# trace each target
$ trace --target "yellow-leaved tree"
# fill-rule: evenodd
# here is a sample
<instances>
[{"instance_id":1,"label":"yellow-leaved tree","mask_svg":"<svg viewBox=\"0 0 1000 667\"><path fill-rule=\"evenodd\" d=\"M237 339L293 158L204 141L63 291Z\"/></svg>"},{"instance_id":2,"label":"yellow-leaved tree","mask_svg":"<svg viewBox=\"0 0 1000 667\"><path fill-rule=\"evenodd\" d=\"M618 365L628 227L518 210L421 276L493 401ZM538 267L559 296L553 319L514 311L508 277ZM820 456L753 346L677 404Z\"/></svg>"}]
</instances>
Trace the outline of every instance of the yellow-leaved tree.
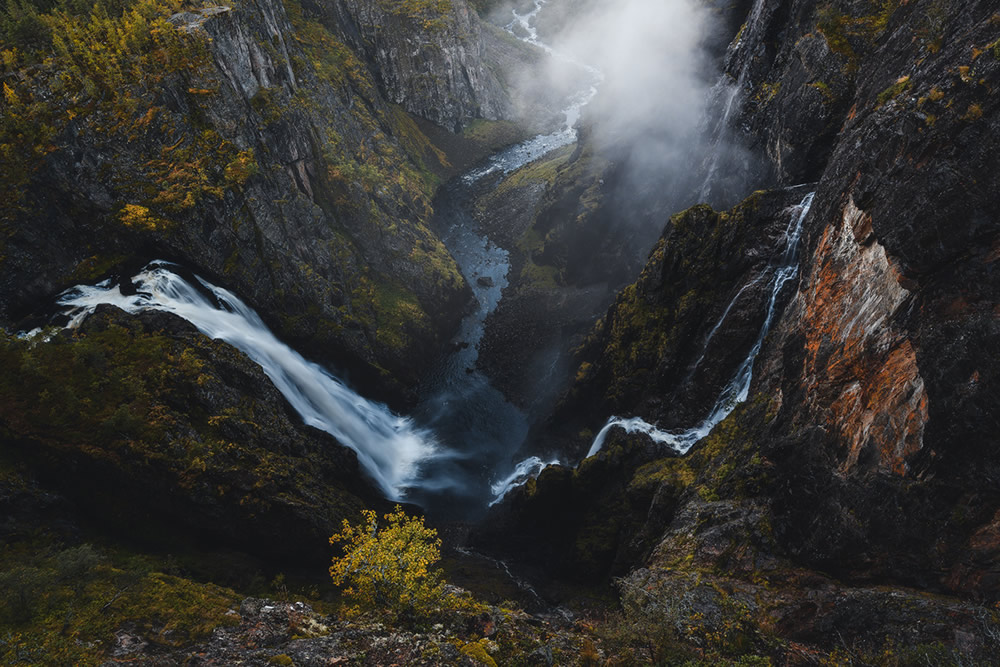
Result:
<instances>
[{"instance_id":1,"label":"yellow-leaved tree","mask_svg":"<svg viewBox=\"0 0 1000 667\"><path fill-rule=\"evenodd\" d=\"M423 517L408 517L398 504L392 512L384 515L385 523L380 527L376 511L362 510L364 522L354 527L344 519L342 530L330 538L330 544L343 544L343 556L334 558L329 572L335 584L346 586L345 594L364 604L392 611L402 616L419 617L426 616L445 604L446 598L441 572L430 568L439 560L441 541L437 537L437 530L425 527Z\"/></svg>"}]
</instances>

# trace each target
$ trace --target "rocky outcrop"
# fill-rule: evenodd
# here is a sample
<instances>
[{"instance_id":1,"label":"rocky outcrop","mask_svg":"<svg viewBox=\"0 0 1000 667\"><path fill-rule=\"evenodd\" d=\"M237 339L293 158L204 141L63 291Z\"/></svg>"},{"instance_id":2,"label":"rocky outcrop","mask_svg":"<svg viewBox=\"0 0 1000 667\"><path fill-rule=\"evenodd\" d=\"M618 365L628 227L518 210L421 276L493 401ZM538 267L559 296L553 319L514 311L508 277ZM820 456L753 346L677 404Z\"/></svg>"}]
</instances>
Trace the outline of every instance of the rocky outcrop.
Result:
<instances>
[{"instance_id":1,"label":"rocky outcrop","mask_svg":"<svg viewBox=\"0 0 1000 667\"><path fill-rule=\"evenodd\" d=\"M74 95L57 95L59 60L51 70L25 70L16 82L17 96L43 121L51 118L53 135L47 144L16 148L30 158L26 183L16 186L22 201L6 210L0 272L0 322L10 325L67 286L160 257L173 260L239 292L281 336L351 376L352 382L383 398L403 402L462 314L469 292L446 249L428 228L434 186L450 166L398 102L439 122L457 126L471 118L507 118L513 111L495 59L487 58L488 45L500 39L460 2L427 5L410 17L408 6L361 2L338 8L344 21L324 28L325 13L312 14L307 6L262 0L237 7L219 7L178 14L165 25L183 37L169 64L150 71L147 85L92 91L83 80ZM492 50L501 61L523 55L506 42L504 48ZM369 43L379 35L389 35L393 45ZM384 18L393 26L388 32L374 26ZM446 82L438 85L433 78L446 69Z\"/></svg>"},{"instance_id":2,"label":"rocky outcrop","mask_svg":"<svg viewBox=\"0 0 1000 667\"><path fill-rule=\"evenodd\" d=\"M611 415L640 416L662 428L690 428L708 416L719 394L754 346L767 311L774 260L782 255L790 219L801 213L797 206L809 191L809 186L756 194L730 212L718 213L703 204L673 217L638 280L622 291L576 354L576 379L539 435L538 447L558 452L560 458L578 459L588 450L595 434ZM575 470L552 466L523 488L512 492L476 537L489 548L544 568L549 573L586 580L625 572L651 550L660 529L678 503L680 492L712 457L704 451L667 465L683 468L666 476L669 481L639 471L645 466L672 453L663 445L614 429L601 455L584 460ZM717 437L713 452L729 443L734 434Z\"/></svg>"},{"instance_id":3,"label":"rocky outcrop","mask_svg":"<svg viewBox=\"0 0 1000 667\"><path fill-rule=\"evenodd\" d=\"M540 540L567 496L575 513L602 518L597 524L565 527L543 567L572 574L587 536L612 535L600 550L607 573L641 565L630 580L640 602L638 616L678 611L677 599L691 599L690 613L717 620L722 609L744 608L753 642L763 626L790 642L833 648L828 637L841 605L856 619L842 643L860 656L888 645L922 647L912 660L976 659L992 649L997 617L960 599L971 596L993 602L998 594L995 405L1000 295L994 267L1000 232L997 202L996 99L988 92L1000 85L994 9L988 2L758 3L730 50L730 62L746 68L747 99L739 124L768 156L776 179L786 184L819 179L801 254L801 277L782 299L788 302L757 359L749 400L682 458L657 456L631 461L622 454L651 446L618 437L575 471L548 472L511 495L498 514L511 541L526 533ZM759 303L719 319L739 290L754 293L752 261L775 246L773 232L718 234L726 217L699 207L674 218L638 282L622 293L581 353L588 364L554 422L571 424L559 441L582 452L592 433L579 434L571 415L638 414L665 427L686 426L685 413L704 400L710 376L688 383L695 368L740 349L744 324L761 316ZM691 574L720 573L714 593L692 586ZM605 464L612 468L585 483L587 469ZM689 298L697 304L689 318L680 317ZM754 588L763 578L774 599ZM619 512L623 498L641 503ZM683 222L697 230L687 242ZM915 622L928 631L908 636Z\"/></svg>"},{"instance_id":4,"label":"rocky outcrop","mask_svg":"<svg viewBox=\"0 0 1000 667\"><path fill-rule=\"evenodd\" d=\"M760 455L776 464L770 496L777 533L786 549L813 564L865 576L886 576L954 592L957 581L973 581L990 595L992 578L981 571L992 548L989 536L997 501L991 488L996 466L985 396L998 375L986 360L996 345L996 281L990 277L1000 211L989 194L995 187L996 153L985 138L996 118L994 103L983 95L1000 71L986 28L992 9L972 1L948 21L929 2L885 7L877 14L860 14L864 7L844 4L815 10L809 3L795 3L787 12L759 2L729 55L742 53L751 87L786 77L774 100L803 110L821 78L842 75L849 104L832 135L812 211L806 222L807 243L802 256L803 276L775 331L765 342L750 394L764 395L771 406ZM736 292L754 293L750 260L774 245L774 234L715 234L724 218L696 209L674 219L638 283L624 291L583 352L580 378L561 415L634 413L667 427L689 426L725 373L699 377L697 370L745 347L737 333L762 314L759 299L741 311ZM816 167L789 167L791 158L778 156L780 131L762 130L780 178L793 180L816 174ZM752 103L744 113L755 122L796 123L786 112L766 116ZM813 60L782 56L791 46L824 55ZM704 344L729 303L735 308ZM682 233L686 220L696 224L689 244ZM971 560L966 551L973 543L982 545ZM680 315L692 302L690 324ZM813 80L800 77L805 62ZM802 153L822 154L814 145ZM961 527L948 519L962 515Z\"/></svg>"},{"instance_id":5,"label":"rocky outcrop","mask_svg":"<svg viewBox=\"0 0 1000 667\"><path fill-rule=\"evenodd\" d=\"M464 0L423 0L419 2L349 0L335 5L315 5L318 14L325 14L345 27L344 33L350 44L370 62L388 99L415 114L457 132L472 119L503 120L517 115L512 96L512 82L537 54L499 29L482 21Z\"/></svg>"},{"instance_id":6,"label":"rocky outcrop","mask_svg":"<svg viewBox=\"0 0 1000 667\"><path fill-rule=\"evenodd\" d=\"M511 266L501 303L488 317L477 363L512 402L542 416L562 390L569 363L567 352L582 336L611 299L613 286L623 283L636 262L631 261L627 230L616 228L604 196L609 190L610 164L587 147L564 147L522 168L497 183L490 178L476 188L472 210L489 239L509 252Z\"/></svg>"},{"instance_id":7,"label":"rocky outcrop","mask_svg":"<svg viewBox=\"0 0 1000 667\"><path fill-rule=\"evenodd\" d=\"M1000 61L986 49L993 38L986 28L993 9L972 1L945 20L940 2L900 5L876 23L873 16L818 15L819 28L846 70L856 65L852 103L821 181L803 280L762 367L758 390L782 397L778 421L797 440L809 442L807 471L789 472L791 483L778 516L792 548L809 560L898 577L932 587L994 595L988 546L970 554L970 546L988 532L998 501L992 490L997 465L986 397L999 376L986 360L999 345L994 310L1000 298L990 267L1000 213L993 196L997 157L987 137L999 111L985 92L1000 77ZM808 520L801 509L806 486L826 499ZM867 44L850 30L860 24L880 28ZM822 424L826 434L809 433L807 424ZM853 48L837 40L838 25ZM920 523L902 519L920 514ZM817 517L826 529L815 530ZM801 521L814 521L807 531Z\"/></svg>"},{"instance_id":8,"label":"rocky outcrop","mask_svg":"<svg viewBox=\"0 0 1000 667\"><path fill-rule=\"evenodd\" d=\"M705 206L696 206L672 217L637 281L623 290L576 354L577 373L575 383L550 421L552 437L575 439L581 430L595 434L610 415L638 415L665 428L690 428L706 417L716 398L753 346L766 314L774 262L784 250L784 234L809 188L805 186L781 191L756 193L730 212L718 213ZM580 455L590 444L576 444Z\"/></svg>"},{"instance_id":9,"label":"rocky outcrop","mask_svg":"<svg viewBox=\"0 0 1000 667\"><path fill-rule=\"evenodd\" d=\"M596 656L592 638L565 623L547 622L524 613L482 606L482 612L443 611L431 628L421 630L397 628L373 618L358 618L348 621L320 613L307 603L245 598L231 613L236 623L216 628L208 641L163 655L131 633L120 631L111 663L210 665L225 664L322 666L343 663L366 665L404 664L411 665L457 665L468 667L513 662L520 664L546 664L557 658L561 664L579 665L579 654L588 644ZM455 594L469 595L460 589L454 589Z\"/></svg>"},{"instance_id":10,"label":"rocky outcrop","mask_svg":"<svg viewBox=\"0 0 1000 667\"><path fill-rule=\"evenodd\" d=\"M808 282L802 285L796 307L787 314L788 321L797 321L805 335L806 356L801 372L808 406L813 409L830 411L824 422L836 429L845 452L841 472L846 473L859 465L859 456L883 472L907 473L907 463L923 446L923 431L928 418L928 400L911 341L892 324L898 312L912 294L899 284L898 274L891 266L884 249L873 236L871 218L848 200L840 224L827 226L811 260L814 270Z\"/></svg>"},{"instance_id":11,"label":"rocky outcrop","mask_svg":"<svg viewBox=\"0 0 1000 667\"><path fill-rule=\"evenodd\" d=\"M203 548L237 548L277 563L310 562L319 568L327 558L327 539L345 518L354 518L363 507L382 505L379 493L362 472L354 453L323 432L302 425L255 362L225 343L210 340L177 316L153 312L132 316L109 306L101 306L75 334L60 333L44 344L5 336L0 350L6 371L0 386L0 422L4 458L26 467L42 486L64 500L62 514L77 514L88 528L108 537L155 545L176 544L197 538ZM30 501L10 517L33 507L44 513L52 502L32 486L16 490Z\"/></svg>"}]
</instances>

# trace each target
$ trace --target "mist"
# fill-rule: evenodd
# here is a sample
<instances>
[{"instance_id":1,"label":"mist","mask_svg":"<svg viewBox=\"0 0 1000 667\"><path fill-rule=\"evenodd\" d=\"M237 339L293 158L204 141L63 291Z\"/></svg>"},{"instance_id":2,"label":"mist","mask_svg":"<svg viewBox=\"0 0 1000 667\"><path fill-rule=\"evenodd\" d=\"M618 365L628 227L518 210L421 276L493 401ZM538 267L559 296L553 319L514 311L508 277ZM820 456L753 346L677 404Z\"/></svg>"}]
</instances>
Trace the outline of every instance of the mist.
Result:
<instances>
[{"instance_id":1,"label":"mist","mask_svg":"<svg viewBox=\"0 0 1000 667\"><path fill-rule=\"evenodd\" d=\"M711 51L711 42L718 39L721 19L707 3L696 0L547 0L538 16L538 38L554 52L545 67L531 73L535 86L561 92L579 85L582 65L592 67L601 74L597 94L584 109L581 124L594 148L617 164L619 181L613 205L622 211L621 223L644 228L639 250L644 254L671 213L703 200L717 207L729 207L746 193L737 173L749 157L719 121L723 113L739 113L738 104L728 107L720 102L735 96L735 82L721 74L719 53ZM727 182L726 189L706 187L707 178Z\"/></svg>"},{"instance_id":2,"label":"mist","mask_svg":"<svg viewBox=\"0 0 1000 667\"><path fill-rule=\"evenodd\" d=\"M604 76L598 94L586 111L596 130L595 138L605 147L625 146L637 157L653 159L665 164L690 145L704 116L705 99L711 86L712 71L702 44L709 18L704 7L693 0L624 0L620 2L592 3L588 11L578 15L552 38L554 48L575 60L589 64L601 71ZM554 58L552 75L560 76L567 65Z\"/></svg>"}]
</instances>

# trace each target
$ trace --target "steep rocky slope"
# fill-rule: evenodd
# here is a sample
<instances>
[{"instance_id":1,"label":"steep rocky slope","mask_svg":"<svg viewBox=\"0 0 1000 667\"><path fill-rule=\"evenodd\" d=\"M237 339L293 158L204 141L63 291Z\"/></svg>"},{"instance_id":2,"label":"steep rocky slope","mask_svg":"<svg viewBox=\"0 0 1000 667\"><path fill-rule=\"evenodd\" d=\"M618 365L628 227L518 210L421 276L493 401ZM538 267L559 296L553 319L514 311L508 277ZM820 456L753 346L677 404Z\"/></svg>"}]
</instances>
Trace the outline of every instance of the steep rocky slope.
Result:
<instances>
[{"instance_id":1,"label":"steep rocky slope","mask_svg":"<svg viewBox=\"0 0 1000 667\"><path fill-rule=\"evenodd\" d=\"M757 361L750 399L685 458L668 457L642 436L613 433L603 452L574 471L552 468L518 492L496 516L503 528L481 539L549 569L588 577L647 565L622 584L653 592L639 606L652 614L660 605L682 619L707 610L668 607L678 594L700 596L683 578L708 569L729 592L760 580L781 599L762 603L759 588L748 616L791 641L852 651L857 659L875 661L880 646L943 643L942 660L986 659L998 620L987 609L920 608L926 632L915 632L902 611L863 592L872 582L995 600L997 592L995 411L998 285L993 265L998 235L995 91L1000 73L996 8L989 2L757 2L729 49L728 70L745 84L743 106L733 125L768 156L775 179L786 185L818 180L801 259L801 279L783 297L784 311ZM664 427L686 426L710 405L705 392L732 373L761 310L735 306L705 348L705 337L740 288L752 281L752 265L775 239L765 233L733 233L726 223L761 197L757 194L726 215L697 207L673 218L639 281L622 293L579 356L579 377L553 422L552 441L584 453L595 430L609 414L639 415ZM823 632L831 605L883 605L881 616L847 630L840 641ZM712 376L688 385L703 353L717 365ZM684 241L692 223L706 246ZM583 519L570 525L560 521L571 506ZM527 546L557 535L540 554ZM894 595L930 599L902 587ZM720 598L707 607L719 611L729 603Z\"/></svg>"},{"instance_id":2,"label":"steep rocky slope","mask_svg":"<svg viewBox=\"0 0 1000 667\"><path fill-rule=\"evenodd\" d=\"M0 150L4 207L0 214L0 583L1 662L87 664L134 654L128 643L152 647L149 660L162 662L164 649L191 645L231 619L237 595L221 585L273 595L287 594L283 572L306 572L300 589L318 597L330 556L329 535L362 508L384 509L386 501L360 468L355 454L327 434L306 426L256 364L227 344L209 339L177 316L100 308L77 329L24 338L13 333L49 322L57 293L75 283L127 277L152 258L164 258L230 288L254 307L276 333L376 397L404 406L466 309L469 291L445 247L428 227L434 191L456 169L521 136L506 70L539 57L482 24L463 2L357 2L318 6L265 1L214 7L142 0L86 6L20 3L0 12L3 60ZM375 24L392 23L388 38Z\"/></svg>"},{"instance_id":3,"label":"steep rocky slope","mask_svg":"<svg viewBox=\"0 0 1000 667\"><path fill-rule=\"evenodd\" d=\"M702 419L756 341L768 299L767 280L797 206L813 190L796 279L776 295L780 315L757 356L749 399L682 457L644 436L612 429L600 452L574 467L552 466L511 494L471 536L475 545L538 574L547 596L583 595L619 612L570 628L501 608L445 616L441 627L407 629L370 622L309 581L299 592L334 600L334 619L297 604L237 601L290 561L319 572L335 522L379 502L348 450L292 417L268 380L248 359L170 316L101 310L79 331L42 343L5 334L0 342L0 496L4 598L0 649L10 661L248 662L255 664L410 661L639 664L694 659L742 664L990 664L1000 646L998 461L995 450L998 337L997 87L1000 83L1000 17L986 0L758 0L726 6L747 17L726 52L726 70L740 88L728 132L767 159L760 181L778 184L725 212L698 205L671 217L637 280L623 290L576 353L570 388L532 446L580 460L609 415L638 416L665 428L687 428ZM229 8L140 4L121 21L93 14L88 33L76 17L21 17L16 27L25 49L4 51L2 138L4 211L0 255L0 324L8 327L62 288L163 255L236 289L281 335L401 404L456 323L468 295L452 261L427 225L432 191L469 145L448 133L457 128L476 138L516 109L505 67L530 58L457 1L298 3L261 0ZM478 215L512 251L512 284L484 339L481 364L492 371L581 328L571 300L602 299L599 284L621 280L623 243L607 244L616 216L617 171L584 140L479 193ZM187 547L189 539L212 551L179 564L157 552ZM510 395L530 396L532 374L501 376ZM563 331L544 330L542 315L555 313ZM282 576L264 594L289 594ZM106 61L72 60L87 51ZM247 566L247 552L269 564Z\"/></svg>"},{"instance_id":4,"label":"steep rocky slope","mask_svg":"<svg viewBox=\"0 0 1000 667\"><path fill-rule=\"evenodd\" d=\"M355 516L362 507L384 502L374 484L362 474L355 454L324 433L301 424L258 365L223 342L209 340L180 318L160 312L133 316L104 305L74 334L60 333L47 342L4 337L2 351L5 373L0 385L0 425L4 460L19 465L31 479L70 502L78 519L107 535L160 545L198 540L205 546L237 548L279 561L323 563L326 539L344 518ZM15 519L33 506L8 499L6 516L12 519L5 538L13 542L31 535L33 522Z\"/></svg>"},{"instance_id":5,"label":"steep rocky slope","mask_svg":"<svg viewBox=\"0 0 1000 667\"><path fill-rule=\"evenodd\" d=\"M499 39L461 3L356 3L336 6L338 23L309 6L263 2L180 12L148 1L103 24L85 16L50 19L49 32L70 45L44 67L30 64L47 52L12 51L7 63L4 149L16 167L8 172L0 294L0 318L8 325L66 286L156 256L172 259L234 287L283 335L311 353L355 373L357 381L382 395L398 397L421 376L422 364L456 325L469 294L450 256L427 226L434 186L449 169L448 161L417 127L407 110L455 127L474 118L512 117L512 102L499 72L526 54L507 44L501 62L487 59L484 35ZM436 43L438 57L397 58L410 43ZM392 45L373 43L375 23L392 19ZM112 40L101 61L82 58L100 40ZM21 127L29 120L37 127L32 134ZM434 78L445 68L447 81ZM402 90L404 81L420 90Z\"/></svg>"}]
</instances>

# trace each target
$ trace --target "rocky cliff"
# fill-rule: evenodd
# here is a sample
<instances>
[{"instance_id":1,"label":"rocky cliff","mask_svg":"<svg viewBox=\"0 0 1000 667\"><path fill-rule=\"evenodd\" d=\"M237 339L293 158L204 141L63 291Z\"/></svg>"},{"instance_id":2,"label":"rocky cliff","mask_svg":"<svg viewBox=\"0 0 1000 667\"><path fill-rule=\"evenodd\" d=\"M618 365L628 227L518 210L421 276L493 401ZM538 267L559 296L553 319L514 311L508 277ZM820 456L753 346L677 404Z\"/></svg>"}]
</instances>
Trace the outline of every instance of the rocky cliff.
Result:
<instances>
[{"instance_id":1,"label":"rocky cliff","mask_svg":"<svg viewBox=\"0 0 1000 667\"><path fill-rule=\"evenodd\" d=\"M504 120L517 116L511 94L511 83L528 63L524 45L493 25L480 21L477 14L466 3L447 0L416 2L369 2L356 0L332 6L315 4L317 13L327 15L341 26L350 44L370 62L388 99L415 114L457 132L473 119Z\"/></svg>"},{"instance_id":2,"label":"rocky cliff","mask_svg":"<svg viewBox=\"0 0 1000 667\"><path fill-rule=\"evenodd\" d=\"M263 2L175 13L152 2L133 8L100 28L124 38L107 49L106 62L87 62L80 53L95 49L97 19L73 15L52 23L51 38L70 44L43 68L30 63L46 54L45 46L8 59L5 152L18 155L18 169L11 170L0 283L0 318L9 325L66 286L160 255L236 288L280 334L312 354L353 373L357 382L384 396L398 398L415 383L433 350L451 333L469 295L444 246L427 227L434 187L450 168L445 157L418 128L407 110L453 126L472 119L511 117L513 104L499 78L504 65L487 57L483 35L493 35L463 3L431 3L417 11L407 5L357 2L338 8L342 23L328 28L308 5ZM405 43L436 43L435 57L397 58ZM372 45L374 24L392 19L394 46ZM502 55L506 65L525 55L508 45ZM19 129L27 117L37 122L35 135ZM401 90L402 81L418 86L419 92ZM146 33L150 20L157 28L151 41ZM433 79L448 68L448 83Z\"/></svg>"},{"instance_id":3,"label":"rocky cliff","mask_svg":"<svg viewBox=\"0 0 1000 667\"><path fill-rule=\"evenodd\" d=\"M362 506L380 506L349 449L299 423L255 364L170 315L100 310L76 333L48 331L49 339L0 338L0 507L2 603L0 653L8 662L229 661L280 664L355 661L580 663L991 664L1000 648L1000 460L995 453L1000 239L997 88L1000 83L1000 16L987 0L755 0L722 7L725 78L716 93L736 90L723 130L765 166L718 182L768 184L726 211L700 204L671 216L636 279L611 299L605 285L625 280L628 241L617 235L620 165L586 141L482 186L473 205L491 240L511 251L510 287L487 325L480 362L523 405L538 397L537 373L500 370L529 357L532 371L587 322L584 312L602 299L613 303L574 354L568 389L531 444L579 465L551 466L507 496L469 541L508 563L455 549L450 570L496 598L512 586L539 607L546 596L598 612L573 627L471 602L462 613L442 609L440 626L362 614L308 576L295 592L336 611L328 618L303 605L239 599L251 593L289 597L283 566L322 570L327 535ZM2 56L0 325L11 329L70 284L120 274L154 256L178 261L245 297L280 335L401 406L457 323L469 294L450 256L427 224L437 183L473 158L483 128L516 112L510 71L534 58L478 19L461 0L272 2L201 8L141 0L132 6L57 13L8 4ZM583 458L608 416L637 416L664 429L690 428L706 415L751 351L756 353L748 399L682 456L643 434L611 428L600 452ZM795 278L775 292L768 288L788 244L789 220L805 210ZM519 566L547 584L538 591L509 574ZM773 304L776 320L755 351L765 314Z\"/></svg>"},{"instance_id":4,"label":"rocky cliff","mask_svg":"<svg viewBox=\"0 0 1000 667\"><path fill-rule=\"evenodd\" d=\"M373 483L361 473L355 454L324 433L301 424L256 363L224 343L208 339L178 317L163 313L128 314L104 305L74 334L61 333L46 342L3 336L4 373L0 414L4 461L47 492L66 500L74 521L111 537L162 546L194 540L207 548L235 548L287 563L301 558L322 565L326 539L346 517L355 515L362 507L383 502ZM13 544L33 534L29 511L37 504L14 498L5 501L5 539Z\"/></svg>"},{"instance_id":5,"label":"rocky cliff","mask_svg":"<svg viewBox=\"0 0 1000 667\"><path fill-rule=\"evenodd\" d=\"M625 579L623 594L642 590L637 607L653 615L680 596L692 603L681 615L716 613L741 595L755 596L762 590L740 587L760 576L782 601L741 600L758 623L765 613L783 638L826 646L830 605L857 605L859 618L869 617L873 582L895 584L900 596L922 595L903 588L996 599L996 461L990 402L998 376L991 362L997 348L995 252L998 235L995 90L1000 72L995 9L989 2L755 2L728 50L729 72L745 86L733 130L766 155L775 181L788 185L818 180L800 260L801 278L781 296L782 314L757 360L749 400L682 459L666 455L641 435L614 434L603 452L574 471L551 469L514 495L496 517L504 528L481 539L517 555L550 532L559 536L533 563L555 572L624 572L642 563L650 569ZM699 206L673 218L639 280L623 292L578 355L578 378L553 421L552 443L574 442L579 457L603 419L612 414L639 415L666 428L687 426L710 406L711 390L731 374L761 313L753 266L775 248L775 212L759 202L781 202L780 191L756 195L722 215ZM884 608L882 616L841 641L850 650L871 657L875 646L944 642L949 655L973 656L991 646L994 619L958 626L945 621L951 612L921 608L922 623L946 623L935 632L906 635L904 613ZM709 568L728 592L710 605L684 574ZM570 505L583 520L570 526L558 520ZM835 600L804 602L819 590L836 591Z\"/></svg>"}]
</instances>

